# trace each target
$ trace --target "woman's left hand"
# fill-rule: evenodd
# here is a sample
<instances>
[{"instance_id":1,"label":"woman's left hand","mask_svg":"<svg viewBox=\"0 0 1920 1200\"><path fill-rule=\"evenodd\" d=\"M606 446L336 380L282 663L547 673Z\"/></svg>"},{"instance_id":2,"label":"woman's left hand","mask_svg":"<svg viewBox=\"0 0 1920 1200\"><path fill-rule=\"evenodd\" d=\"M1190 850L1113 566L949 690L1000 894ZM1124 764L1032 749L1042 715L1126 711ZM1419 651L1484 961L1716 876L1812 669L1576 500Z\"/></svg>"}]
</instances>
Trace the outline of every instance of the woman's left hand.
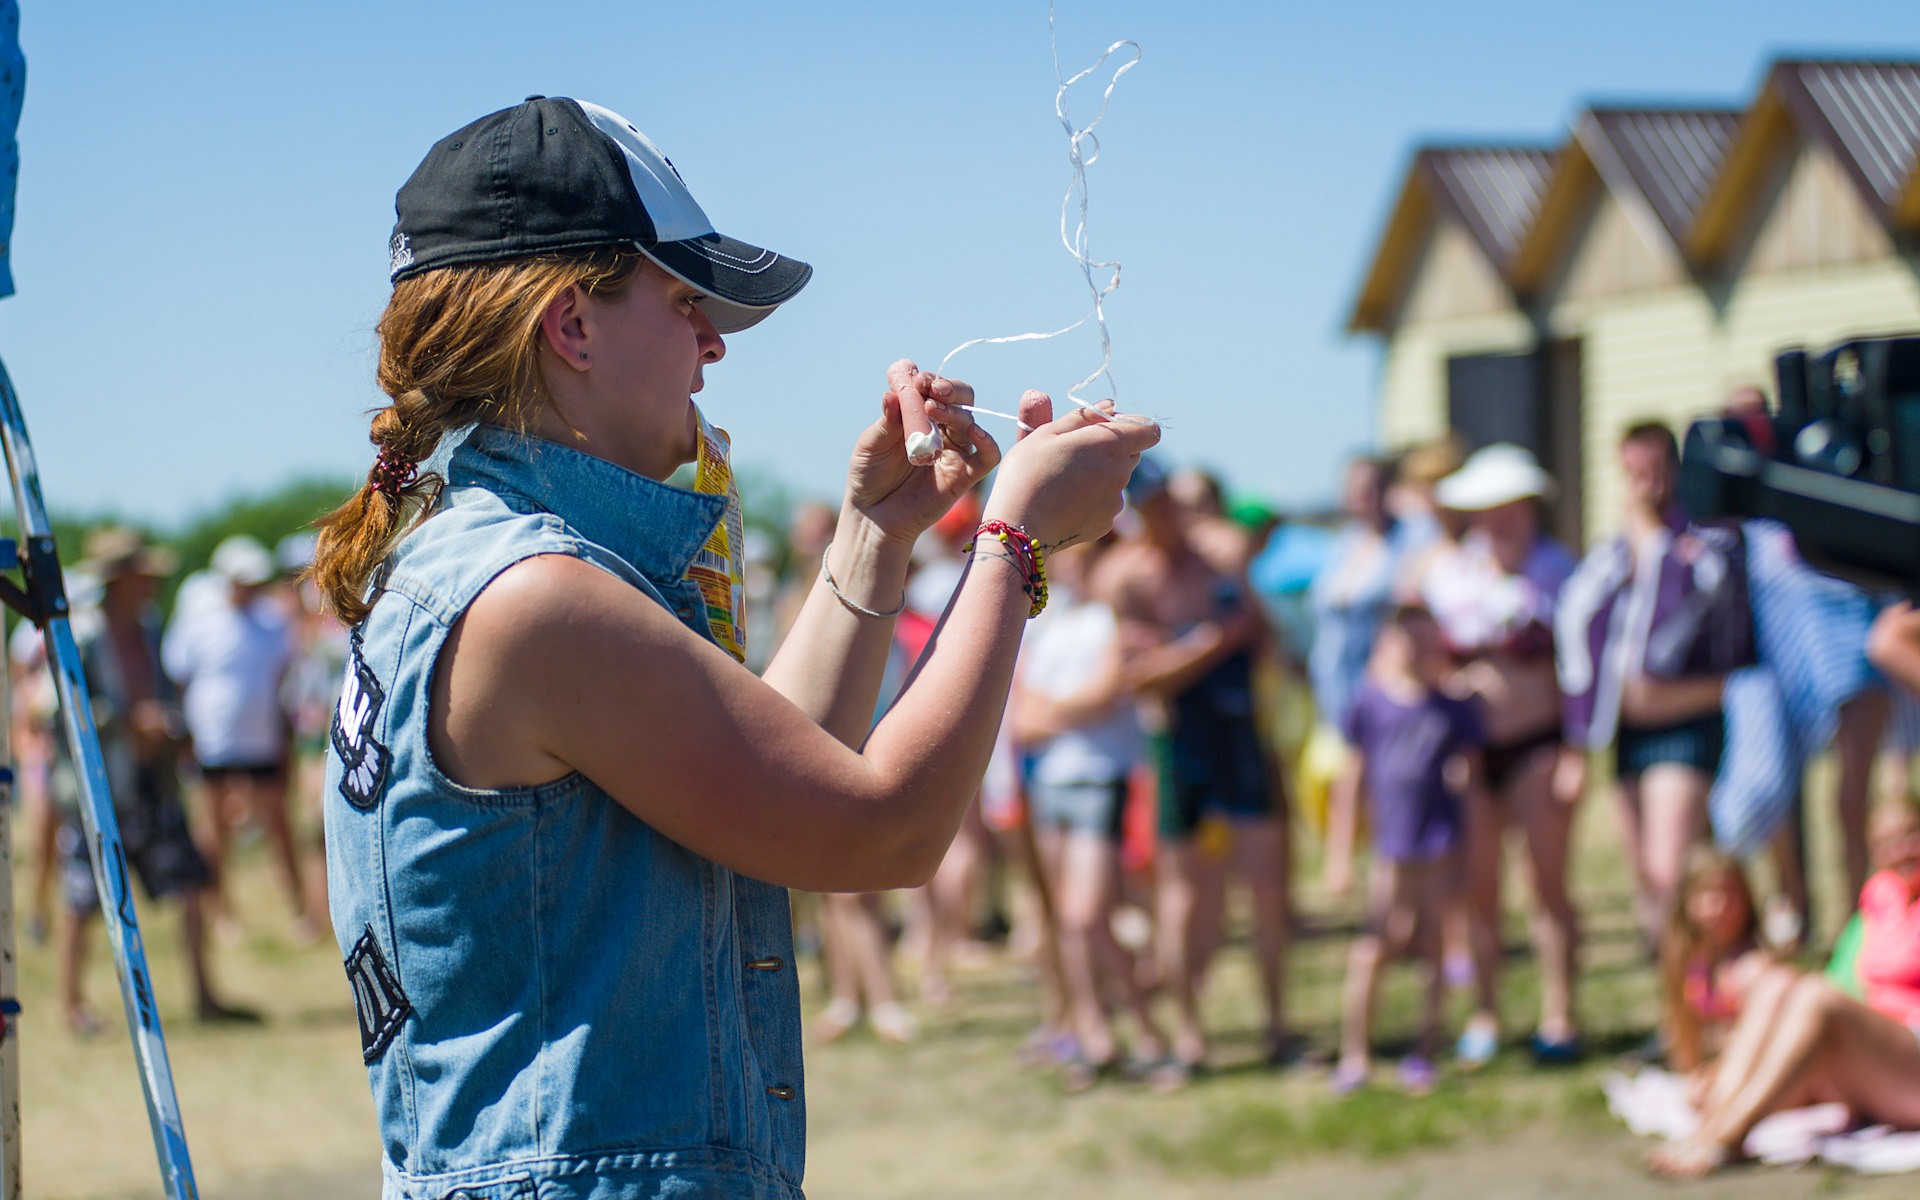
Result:
<instances>
[{"instance_id":1,"label":"woman's left hand","mask_svg":"<svg viewBox=\"0 0 1920 1200\"><path fill-rule=\"evenodd\" d=\"M891 540L909 545L1000 463L1001 452L997 443L973 422L972 415L955 406L973 404L972 387L956 380L938 379L904 358L889 368L881 418L860 434L848 471L847 504ZM944 446L930 465L918 468L909 462L906 450L907 425L902 412L906 405L918 406L940 431Z\"/></svg>"}]
</instances>

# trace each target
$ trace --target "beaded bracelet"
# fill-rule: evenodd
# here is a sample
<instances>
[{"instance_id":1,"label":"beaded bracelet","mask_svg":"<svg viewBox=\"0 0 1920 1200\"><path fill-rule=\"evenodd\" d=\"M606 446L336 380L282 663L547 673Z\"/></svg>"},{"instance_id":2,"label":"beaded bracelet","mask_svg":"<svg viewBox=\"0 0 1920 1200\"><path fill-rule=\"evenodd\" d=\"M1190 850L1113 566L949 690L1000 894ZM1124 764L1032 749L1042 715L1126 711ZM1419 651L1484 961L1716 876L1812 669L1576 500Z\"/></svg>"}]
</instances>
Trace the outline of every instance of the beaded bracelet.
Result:
<instances>
[{"instance_id":1,"label":"beaded bracelet","mask_svg":"<svg viewBox=\"0 0 1920 1200\"><path fill-rule=\"evenodd\" d=\"M1006 549L1008 557L1022 576L1022 586L1031 603L1028 619L1036 618L1047 604L1048 592L1042 551L1032 537L1022 528L997 520L987 520L978 526L974 540L962 547L963 552L972 552L982 535L996 537Z\"/></svg>"}]
</instances>

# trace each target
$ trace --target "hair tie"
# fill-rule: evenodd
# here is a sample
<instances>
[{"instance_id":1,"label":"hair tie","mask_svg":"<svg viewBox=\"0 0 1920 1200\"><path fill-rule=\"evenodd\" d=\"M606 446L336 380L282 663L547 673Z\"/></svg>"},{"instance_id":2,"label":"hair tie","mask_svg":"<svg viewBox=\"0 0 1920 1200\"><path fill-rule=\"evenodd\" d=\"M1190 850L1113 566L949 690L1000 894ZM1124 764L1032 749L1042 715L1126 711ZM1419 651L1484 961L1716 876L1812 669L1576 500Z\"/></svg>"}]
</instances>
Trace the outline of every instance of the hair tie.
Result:
<instances>
[{"instance_id":1,"label":"hair tie","mask_svg":"<svg viewBox=\"0 0 1920 1200\"><path fill-rule=\"evenodd\" d=\"M398 499L417 477L418 464L400 455L389 445L383 445L368 476L368 487Z\"/></svg>"}]
</instances>

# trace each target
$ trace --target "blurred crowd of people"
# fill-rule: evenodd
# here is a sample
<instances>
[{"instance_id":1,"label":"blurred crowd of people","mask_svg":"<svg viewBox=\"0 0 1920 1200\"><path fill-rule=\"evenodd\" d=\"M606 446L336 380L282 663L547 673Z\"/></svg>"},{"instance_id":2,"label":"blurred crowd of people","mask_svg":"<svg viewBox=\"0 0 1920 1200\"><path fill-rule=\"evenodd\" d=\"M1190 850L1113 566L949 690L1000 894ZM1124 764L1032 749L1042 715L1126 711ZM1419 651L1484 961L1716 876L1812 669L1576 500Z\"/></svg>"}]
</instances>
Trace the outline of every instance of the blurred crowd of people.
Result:
<instances>
[{"instance_id":1,"label":"blurred crowd of people","mask_svg":"<svg viewBox=\"0 0 1920 1200\"><path fill-rule=\"evenodd\" d=\"M1178 1086L1208 1055L1199 999L1209 963L1224 941L1228 879L1243 879L1251 902L1268 1053L1276 1062L1297 1051L1284 1014L1289 803L1270 731L1280 657L1247 571L1277 520L1257 504L1229 511L1214 481L1193 472L1170 476L1149 460L1128 485L1130 518L1123 532L1057 552L1047 561L1051 602L1028 630L994 761L973 812L933 882L897 905L880 896L826 896L812 910L822 937L833 999L813 1025L816 1038L833 1041L865 1017L881 1038L903 1041L917 1036L917 1022L902 1004L892 965L894 934L919 966L918 994L928 1004L948 1003L950 969L989 953L975 937L991 866L1011 867L1009 943L1041 966L1048 1016L1025 1052L1063 1068L1076 1089L1129 1064L1163 1086ZM931 529L917 552L880 709L883 713L931 637L960 577L980 508L970 499ZM812 562L833 528L831 511L807 506L792 522L793 562ZM776 633L812 581L793 578L777 606ZM1152 1009L1162 993L1172 1002L1165 1024ZM1124 1054L1115 1018L1131 1028Z\"/></svg>"},{"instance_id":2,"label":"blurred crowd of people","mask_svg":"<svg viewBox=\"0 0 1920 1200\"><path fill-rule=\"evenodd\" d=\"M286 936L298 946L317 944L327 933L325 874L317 818L326 744L346 656L347 633L298 577L312 555L313 536L295 533L271 551L250 536L233 536L216 547L208 568L182 578L164 630L155 598L178 571L177 557L130 528L93 530L68 577L72 620L127 865L151 900L179 903L195 1011L202 1021L257 1023L257 1011L225 1000L210 965L211 945L236 945L258 918L225 882L235 837L264 837L285 891L290 921ZM81 795L39 629L22 621L10 639L12 737L29 847L27 928L34 941L56 938L62 1019L79 1036L98 1033L101 1021L87 1001L88 935L101 906L81 813Z\"/></svg>"},{"instance_id":3,"label":"blurred crowd of people","mask_svg":"<svg viewBox=\"0 0 1920 1200\"><path fill-rule=\"evenodd\" d=\"M1361 893L1365 918L1350 947L1330 1083L1342 1093L1374 1081L1373 1007L1384 970L1404 959L1426 997L1414 1046L1394 1066L1400 1088L1425 1093L1445 1066L1478 1068L1524 1031L1502 1026L1503 867L1512 852L1541 988L1523 1043L1542 1065L1579 1060L1580 911L1568 883L1577 808L1596 770L1614 799L1644 955L1660 971L1668 1015L1651 1051L1694 1073L1704 1133L1655 1164L1680 1175L1716 1166L1760 1116L1797 1098L1834 1095L1883 1120L1920 1125L1920 825L1907 798L1920 725L1920 615L1809 567L1778 523L1698 523L1678 503L1675 435L1652 421L1626 429L1617 448L1623 508L1583 558L1545 533L1556 483L1524 448L1443 441L1349 464L1337 519L1292 522L1202 473L1141 461L1115 533L1050 555L1051 604L1028 626L995 756L970 816L932 883L910 894L801 897L796 917L821 950L830 996L811 1031L829 1043L862 1023L890 1042L919 1036L915 1007L952 1004L951 971L993 957L989 933L1038 969L1044 1017L1021 1051L1077 1091L1116 1076L1175 1090L1210 1062L1205 985L1240 911L1259 991L1261 1055L1277 1067L1316 1053L1287 1016L1287 962L1296 924L1294 863L1316 865L1323 898ZM262 921L224 884L235 837L262 837L285 893L288 938L309 945L326 934L325 875L315 814L349 636L301 577L313 540L229 538L179 589L164 631L154 601L178 563L130 529L94 532L72 577L74 620L129 865L151 898L180 903L196 1011L204 1020L257 1021L217 989L208 954ZM99 1028L85 997L86 944L97 896L52 683L36 631L22 625L11 643L14 737L31 847L29 928L41 939L57 926L64 1019L81 1035ZM876 720L907 683L965 569L980 505L969 497L918 546ZM750 665L765 662L790 624L835 525L832 510L805 504L792 514L784 584L765 538L748 538ZM1813 919L1804 829L1809 764L1830 751L1851 920L1827 972L1806 973ZM1757 900L1746 865L1764 858L1776 887ZM1449 990L1467 993L1465 1022L1446 1029ZM1735 413L1765 406L1750 390L1732 398ZM911 992L897 978L896 958L915 966Z\"/></svg>"},{"instance_id":4,"label":"blurred crowd of people","mask_svg":"<svg viewBox=\"0 0 1920 1200\"><path fill-rule=\"evenodd\" d=\"M1383 970L1408 960L1427 996L1418 1035L1393 1072L1406 1091L1429 1091L1446 1062L1472 1070L1514 1038L1542 1065L1578 1061L1581 912L1569 884L1577 810L1593 772L1612 794L1646 961L1698 991L1689 893L1702 854L1730 867L1764 859L1775 889L1740 923L1739 950L1764 949L1782 995L1812 955L1805 782L1812 760L1831 751L1848 897L1874 895L1870 811L1880 795L1883 823L1908 818L1909 761L1920 733L1919 672L1898 669L1900 646L1919 647L1910 610L1811 568L1778 523L1698 523L1678 503L1678 449L1671 429L1651 421L1625 430L1617 449L1623 506L1584 557L1546 534L1556 483L1524 448L1443 441L1350 464L1338 522L1286 521L1258 502L1230 500L1212 477L1143 461L1116 533L1049 558L1053 602L1028 628L994 766L968 825L933 884L906 897L825 897L814 909L833 997L813 1032L829 1042L867 1018L880 1038L910 1041L918 1029L893 973L894 946L919 967L921 1002L946 1004L953 963L986 953L975 939L989 911L1005 912L1010 950L1038 965L1045 1018L1024 1053L1060 1068L1071 1090L1117 1074L1177 1088L1209 1060L1202 994L1227 932L1229 883L1243 883L1248 941L1261 993L1264 1055L1278 1066L1311 1051L1287 1019L1286 982L1296 863L1319 866L1318 886L1329 899L1363 888L1364 925L1350 948L1332 1087L1344 1093L1374 1080L1373 1007ZM958 510L924 540L897 638L892 687L908 676L960 574L974 515ZM1882 906L1908 929L1868 928L1882 976L1861 986L1861 1008L1906 1030L1920 1008L1872 1009L1872 994L1920 996L1920 863L1879 856L1903 883ZM1510 851L1540 982L1538 1011L1523 1029L1503 1028L1500 934ZM1853 1100L1919 1124L1920 1043L1908 1032L1912 1080ZM1647 1052L1705 1061L1696 1023L1672 1015ZM795 517L793 562L810 564L832 524L830 511L808 507ZM1741 985L1710 980L1715 1019L1741 1012ZM1468 993L1465 1023L1444 1029L1450 989ZM1004 901L982 898L994 864ZM1765 401L1748 391L1732 398L1735 412Z\"/></svg>"}]
</instances>

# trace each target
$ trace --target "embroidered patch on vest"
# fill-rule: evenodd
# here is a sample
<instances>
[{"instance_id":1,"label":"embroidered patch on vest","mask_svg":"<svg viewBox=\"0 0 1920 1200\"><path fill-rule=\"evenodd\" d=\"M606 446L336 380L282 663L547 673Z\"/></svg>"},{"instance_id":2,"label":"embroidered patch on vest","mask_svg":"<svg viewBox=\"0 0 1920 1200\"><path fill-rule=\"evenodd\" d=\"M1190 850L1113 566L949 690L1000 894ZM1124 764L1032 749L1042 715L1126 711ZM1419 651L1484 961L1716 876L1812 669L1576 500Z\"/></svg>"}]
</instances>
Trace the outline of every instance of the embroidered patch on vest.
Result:
<instances>
[{"instance_id":1,"label":"embroidered patch on vest","mask_svg":"<svg viewBox=\"0 0 1920 1200\"><path fill-rule=\"evenodd\" d=\"M362 810L371 810L378 802L391 761L389 750L372 736L384 698L384 691L362 657L358 635L354 639L340 697L331 729L331 743L343 766L340 790L349 803Z\"/></svg>"},{"instance_id":2,"label":"embroidered patch on vest","mask_svg":"<svg viewBox=\"0 0 1920 1200\"><path fill-rule=\"evenodd\" d=\"M345 969L352 988L363 1045L363 1060L369 1064L377 1060L397 1034L401 1026L413 1010L394 972L381 952L372 928L369 924L345 961Z\"/></svg>"}]
</instances>

